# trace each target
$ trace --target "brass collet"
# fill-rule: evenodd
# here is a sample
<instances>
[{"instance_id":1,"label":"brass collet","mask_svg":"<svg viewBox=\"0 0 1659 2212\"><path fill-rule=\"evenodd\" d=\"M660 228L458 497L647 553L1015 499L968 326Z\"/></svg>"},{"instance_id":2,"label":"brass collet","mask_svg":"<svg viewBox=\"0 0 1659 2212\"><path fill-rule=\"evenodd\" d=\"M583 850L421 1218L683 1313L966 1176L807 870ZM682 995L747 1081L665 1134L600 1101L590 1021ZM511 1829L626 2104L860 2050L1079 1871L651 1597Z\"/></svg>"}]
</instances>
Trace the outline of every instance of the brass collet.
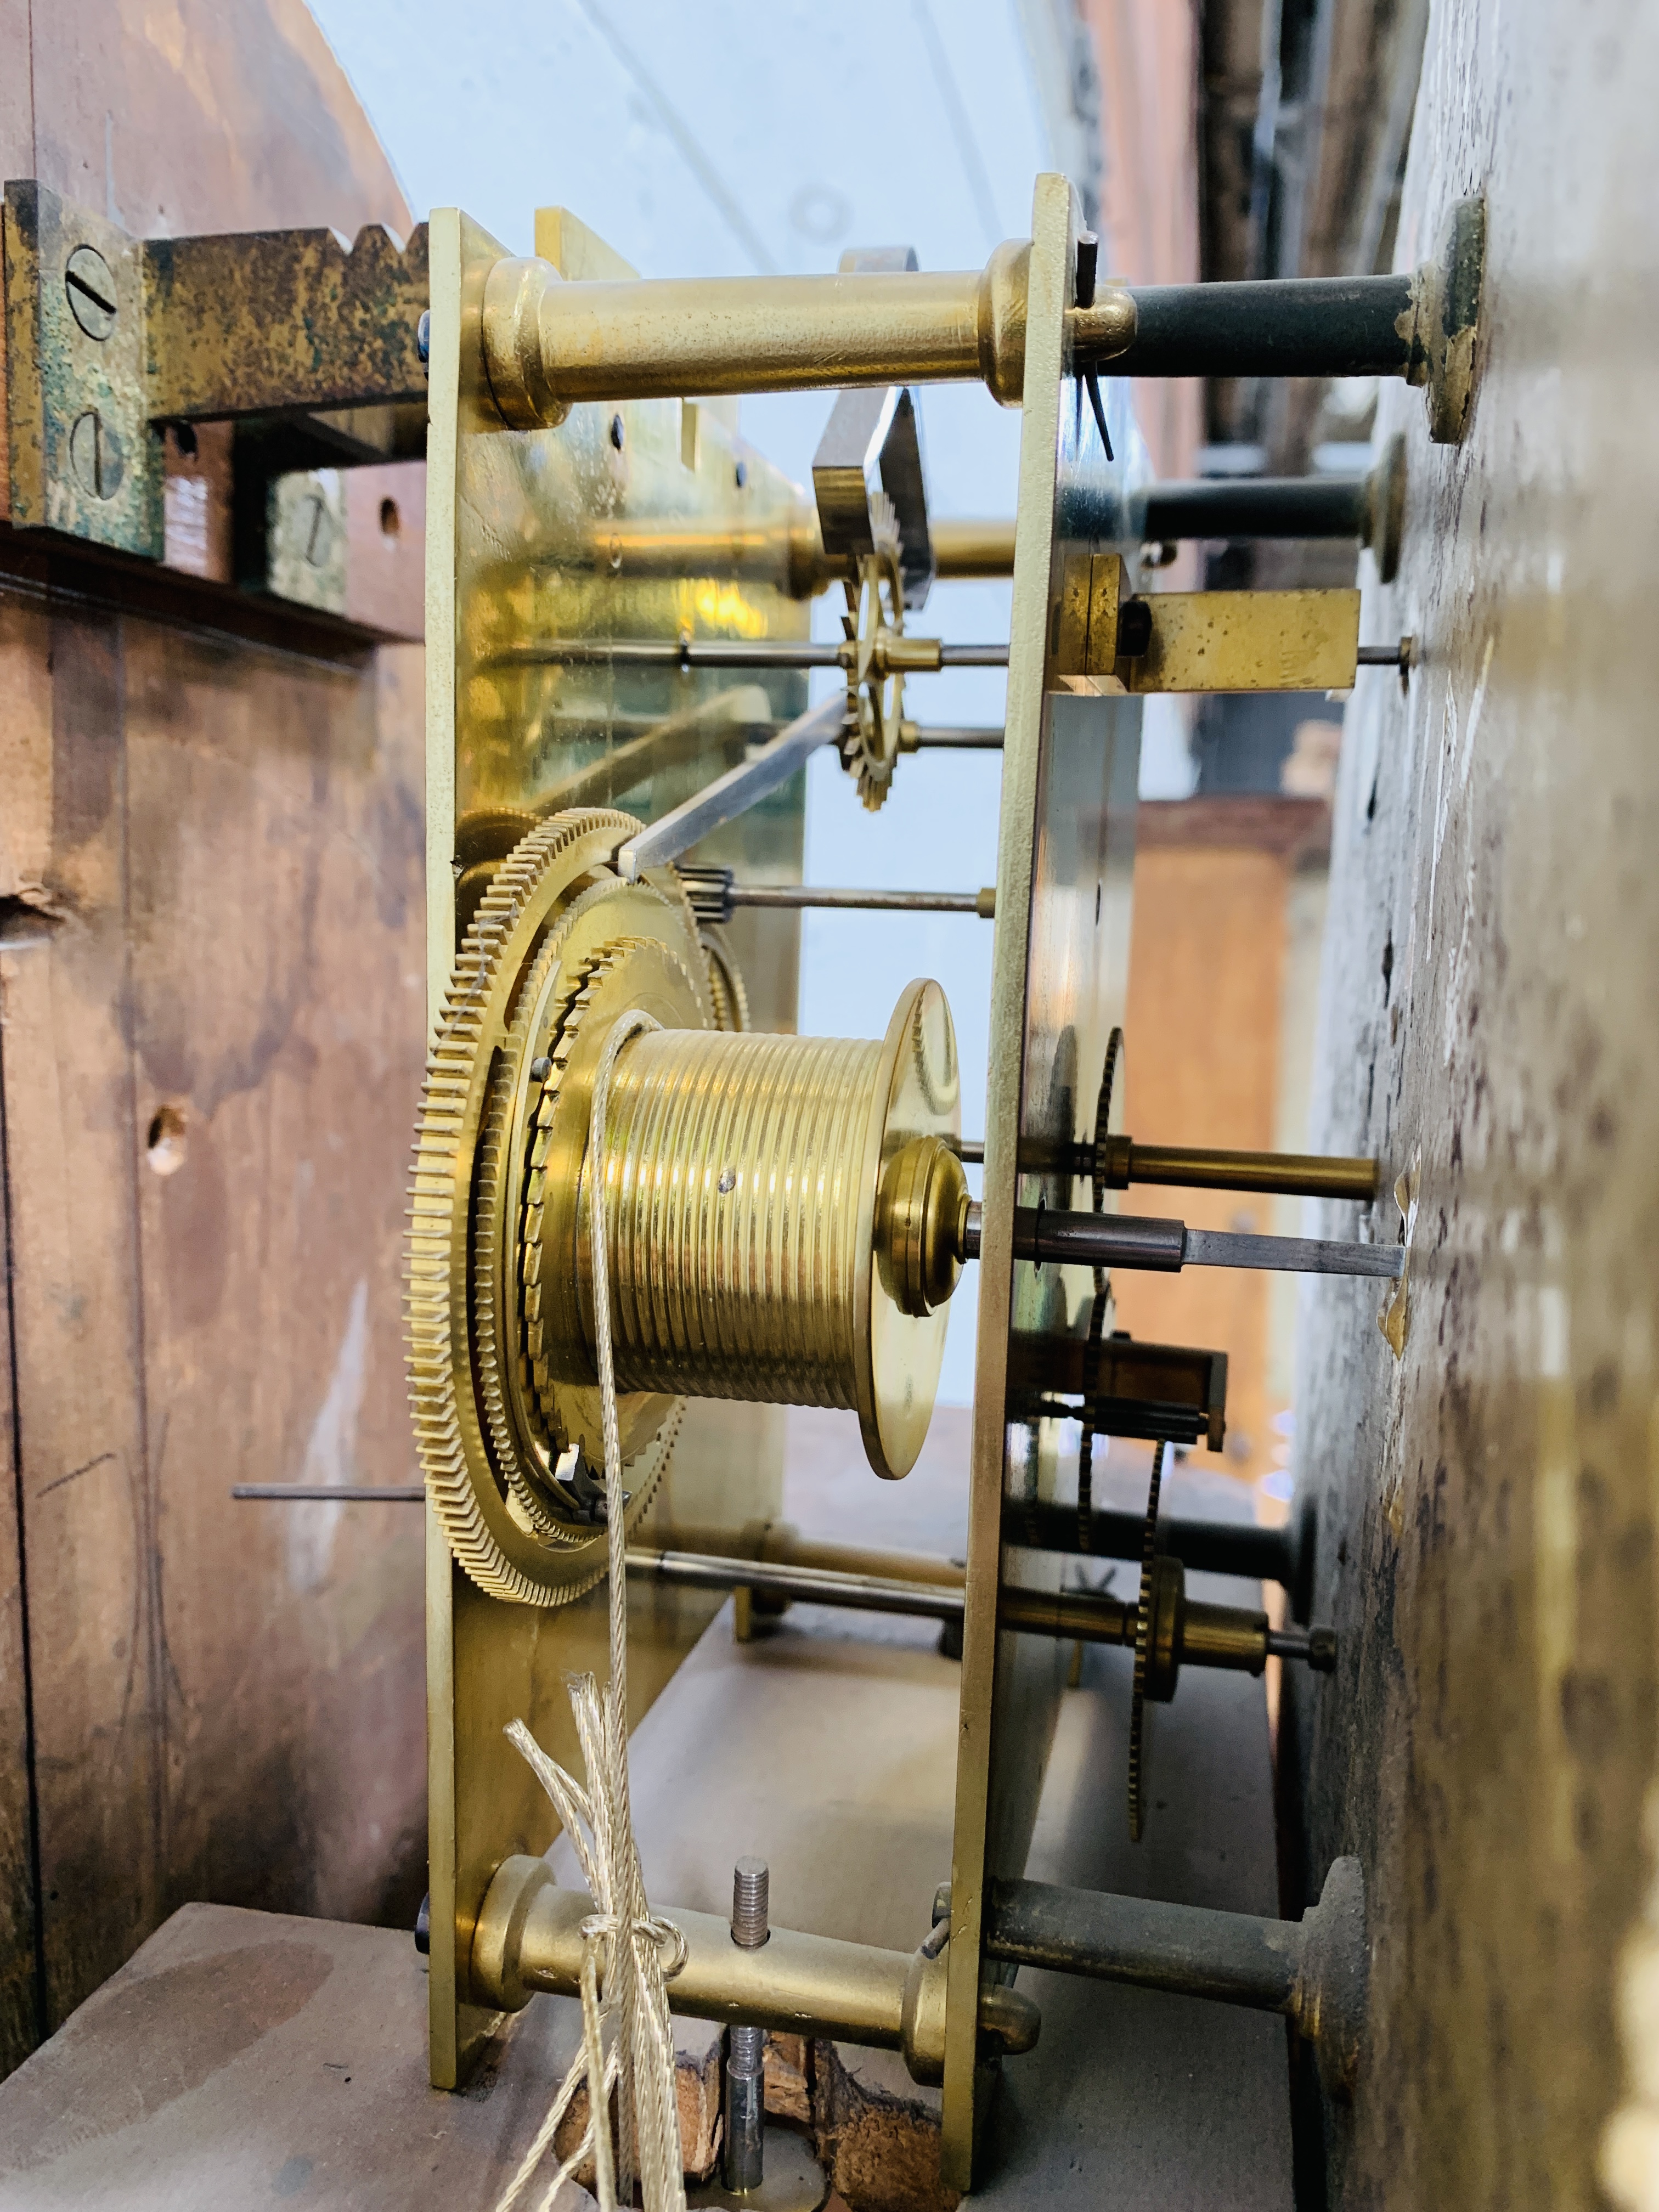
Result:
<instances>
[{"instance_id":1,"label":"brass collet","mask_svg":"<svg viewBox=\"0 0 1659 2212\"><path fill-rule=\"evenodd\" d=\"M914 1139L894 1156L884 1169L878 1198L874 1243L884 1286L903 1313L918 1318L935 1312L950 1299L962 1271L969 1191L958 1153L950 1144L934 1136Z\"/></svg>"},{"instance_id":2,"label":"brass collet","mask_svg":"<svg viewBox=\"0 0 1659 2212\"><path fill-rule=\"evenodd\" d=\"M557 425L576 403L981 380L1002 405L1023 403L1030 241L999 245L982 271L565 282L550 263L532 256L500 260L486 277L482 318L484 361L495 402L510 428L528 429ZM1136 336L1137 307L1127 289L1107 287L1090 307L1067 308L1068 352L1077 367L1098 364L1126 350Z\"/></svg>"},{"instance_id":3,"label":"brass collet","mask_svg":"<svg viewBox=\"0 0 1659 2212\"><path fill-rule=\"evenodd\" d=\"M935 2084L943 2079L945 2034L946 1948L928 1943L913 1954L774 1927L764 1946L750 1950L734 1942L726 1917L659 1906L656 1917L670 1921L685 1940L685 1963L666 1984L670 2010L702 2018L900 2051L914 2080ZM586 1892L560 1887L545 1860L517 1855L504 1861L492 1880L475 1925L470 1960L471 1998L493 2009L518 2011L538 1990L568 1996L580 1994L584 1943L580 1928L595 1909ZM1038 2041L1042 2014L1033 2000L1011 1988L994 1984L980 1995L979 2033L989 2046L1007 2056L1029 2051Z\"/></svg>"}]
</instances>

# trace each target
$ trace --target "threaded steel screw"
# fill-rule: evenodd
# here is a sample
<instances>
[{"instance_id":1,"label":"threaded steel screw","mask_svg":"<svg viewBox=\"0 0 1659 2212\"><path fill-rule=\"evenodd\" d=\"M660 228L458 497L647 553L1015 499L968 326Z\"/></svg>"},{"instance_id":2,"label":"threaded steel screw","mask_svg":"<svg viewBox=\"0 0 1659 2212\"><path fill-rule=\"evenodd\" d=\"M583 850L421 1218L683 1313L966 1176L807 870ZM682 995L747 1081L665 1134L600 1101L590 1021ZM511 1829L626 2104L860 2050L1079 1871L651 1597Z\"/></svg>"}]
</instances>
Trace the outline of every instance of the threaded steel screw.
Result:
<instances>
[{"instance_id":1,"label":"threaded steel screw","mask_svg":"<svg viewBox=\"0 0 1659 2212\"><path fill-rule=\"evenodd\" d=\"M745 1856L735 1862L731 1925L732 1940L744 1948L762 1948L769 1938L769 1869L767 1862L757 1857Z\"/></svg>"},{"instance_id":2,"label":"threaded steel screw","mask_svg":"<svg viewBox=\"0 0 1659 2212\"><path fill-rule=\"evenodd\" d=\"M763 2178L765 2029L745 2022L730 2027L726 2067L724 2178L727 2190L740 2193L758 2189ZM731 1931L733 1942L744 1948L761 1948L769 1937L769 1869L764 1859L745 1856L734 1865Z\"/></svg>"}]
</instances>

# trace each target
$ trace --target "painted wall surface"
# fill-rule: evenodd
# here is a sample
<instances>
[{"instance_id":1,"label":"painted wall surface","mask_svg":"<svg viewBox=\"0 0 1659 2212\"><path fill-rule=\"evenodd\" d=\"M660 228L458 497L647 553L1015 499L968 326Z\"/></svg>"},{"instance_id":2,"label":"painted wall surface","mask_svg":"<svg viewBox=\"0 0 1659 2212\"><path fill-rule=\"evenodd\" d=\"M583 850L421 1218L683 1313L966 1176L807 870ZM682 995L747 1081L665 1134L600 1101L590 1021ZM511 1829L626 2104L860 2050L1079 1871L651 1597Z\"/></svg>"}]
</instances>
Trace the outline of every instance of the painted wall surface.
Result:
<instances>
[{"instance_id":1,"label":"painted wall surface","mask_svg":"<svg viewBox=\"0 0 1659 2212\"><path fill-rule=\"evenodd\" d=\"M1659 317L1658 15L1615 0L1455 0L1435 8L1419 98L1397 265L1422 258L1454 199L1484 191L1490 226L1477 397L1462 447L1431 447L1419 394L1388 390L1377 435L1406 430L1411 471L1405 558L1393 589L1368 586L1363 636L1415 635L1423 663L1408 684L1364 672L1350 709L1339 782L1313 1140L1415 1177L1407 1340L1397 1361L1377 1329L1376 1287L1323 1285L1304 1294L1297 1462L1322 1510L1317 1612L1341 1631L1338 1674L1296 1683L1287 1739L1307 1793L1306 1889L1344 1850L1364 1861L1374 1935L1370 2037L1352 2107L1327 2113L1335 2203L1568 2208L1595 2203L1604 2130L1626 2080L1634 2100L1605 2168L1622 2202L1651 2203L1653 2034L1631 2009L1632 2043L1620 2051L1619 1961L1646 1887L1642 1814L1654 1777L1656 1327L1659 1321L1659 752L1655 727L1659 453L1653 405ZM1324 1209L1324 1233L1352 1234L1352 1213ZM1639 1944L1626 1991L1643 1994Z\"/></svg>"}]
</instances>

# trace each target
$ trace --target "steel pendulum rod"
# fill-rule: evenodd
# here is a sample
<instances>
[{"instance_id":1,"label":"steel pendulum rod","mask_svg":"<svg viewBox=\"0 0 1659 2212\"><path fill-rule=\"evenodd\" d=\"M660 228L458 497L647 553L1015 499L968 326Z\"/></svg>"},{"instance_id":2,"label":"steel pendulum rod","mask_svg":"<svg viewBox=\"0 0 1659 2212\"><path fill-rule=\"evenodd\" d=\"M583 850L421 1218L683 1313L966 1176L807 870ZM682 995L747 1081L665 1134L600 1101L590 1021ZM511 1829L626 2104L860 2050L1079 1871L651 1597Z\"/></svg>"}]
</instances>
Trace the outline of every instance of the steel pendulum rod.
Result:
<instances>
[{"instance_id":1,"label":"steel pendulum rod","mask_svg":"<svg viewBox=\"0 0 1659 2212\"><path fill-rule=\"evenodd\" d=\"M1015 1209L1013 1255L1037 1264L1074 1265L1176 1273L1186 1266L1225 1267L1397 1279L1404 1267L1404 1248L1338 1241L1249 1235L1188 1228L1178 1220L1146 1217L1072 1212L1040 1207ZM966 1208L960 1255L965 1260L979 1257L982 1209L976 1203Z\"/></svg>"}]
</instances>

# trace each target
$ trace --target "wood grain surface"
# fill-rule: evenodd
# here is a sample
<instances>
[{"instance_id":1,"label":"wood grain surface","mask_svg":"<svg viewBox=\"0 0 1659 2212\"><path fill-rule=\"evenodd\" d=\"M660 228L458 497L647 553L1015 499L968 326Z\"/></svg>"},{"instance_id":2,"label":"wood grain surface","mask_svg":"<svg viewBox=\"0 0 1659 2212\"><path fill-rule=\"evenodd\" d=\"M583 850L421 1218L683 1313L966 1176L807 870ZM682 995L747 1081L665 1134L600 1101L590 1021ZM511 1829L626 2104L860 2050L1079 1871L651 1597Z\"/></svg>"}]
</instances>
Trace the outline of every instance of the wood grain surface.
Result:
<instances>
[{"instance_id":1,"label":"wood grain surface","mask_svg":"<svg viewBox=\"0 0 1659 2212\"><path fill-rule=\"evenodd\" d=\"M404 1921L424 1887L422 1569L419 1519L366 1509L234 1505L233 1480L406 1481L411 1473L397 1295L406 1155L423 1053L422 666L418 649L283 651L88 602L46 568L0 586L0 1053L9 1291L1 1396L9 1483L0 1498L0 2068L11 2068L186 1897ZM0 3L0 163L143 234L317 223L410 227L390 167L301 0L186 0L161 10ZM364 588L376 606L420 545L420 491L402 471L359 500L384 555ZM380 500L398 496L400 531L382 532Z\"/></svg>"}]
</instances>

